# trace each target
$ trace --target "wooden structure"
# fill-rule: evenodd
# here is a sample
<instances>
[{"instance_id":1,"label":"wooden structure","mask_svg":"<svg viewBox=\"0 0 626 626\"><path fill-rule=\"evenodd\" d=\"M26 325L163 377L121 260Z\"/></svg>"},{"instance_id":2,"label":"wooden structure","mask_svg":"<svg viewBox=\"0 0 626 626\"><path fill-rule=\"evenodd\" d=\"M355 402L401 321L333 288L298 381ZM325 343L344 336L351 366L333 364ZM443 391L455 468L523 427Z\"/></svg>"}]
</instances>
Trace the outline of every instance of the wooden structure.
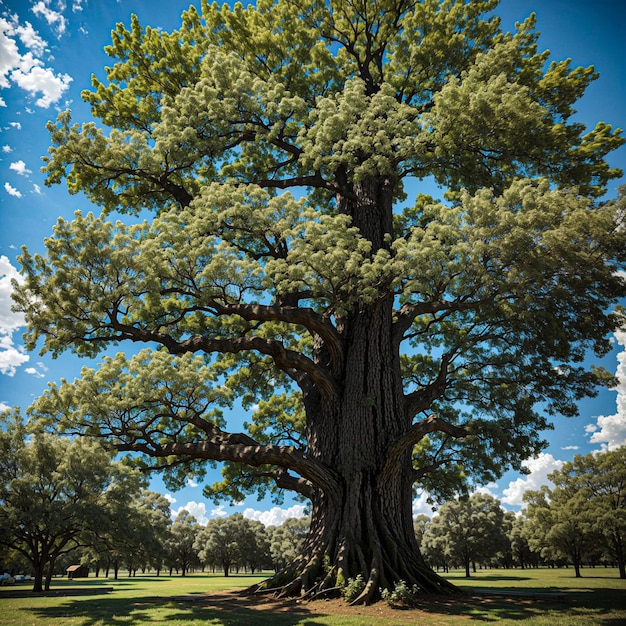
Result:
<instances>
[{"instance_id":1,"label":"wooden structure","mask_svg":"<svg viewBox=\"0 0 626 626\"><path fill-rule=\"evenodd\" d=\"M72 565L66 569L68 579L80 578L84 577L88 577L89 573L89 567L85 565Z\"/></svg>"}]
</instances>

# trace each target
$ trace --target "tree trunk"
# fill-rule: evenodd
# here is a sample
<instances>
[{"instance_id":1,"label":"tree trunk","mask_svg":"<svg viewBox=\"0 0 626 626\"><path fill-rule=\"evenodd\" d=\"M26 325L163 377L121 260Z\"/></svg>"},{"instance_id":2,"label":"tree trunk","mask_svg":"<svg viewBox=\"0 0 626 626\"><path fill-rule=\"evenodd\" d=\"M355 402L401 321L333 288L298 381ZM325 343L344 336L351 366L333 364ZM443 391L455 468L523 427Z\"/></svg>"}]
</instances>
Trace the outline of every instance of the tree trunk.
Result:
<instances>
[{"instance_id":1,"label":"tree trunk","mask_svg":"<svg viewBox=\"0 0 626 626\"><path fill-rule=\"evenodd\" d=\"M45 581L44 590L49 592L50 588L51 582L53 576L53 572L56 561L56 557L50 557L46 574Z\"/></svg>"},{"instance_id":2,"label":"tree trunk","mask_svg":"<svg viewBox=\"0 0 626 626\"><path fill-rule=\"evenodd\" d=\"M32 592L43 592L43 567L38 564L34 568L33 587Z\"/></svg>"},{"instance_id":3,"label":"tree trunk","mask_svg":"<svg viewBox=\"0 0 626 626\"><path fill-rule=\"evenodd\" d=\"M308 453L331 469L336 479L328 484L315 486L312 501L312 523L300 557L268 581L264 588L277 586L281 594L298 594L312 597L344 585L348 579L362 575L367 584L355 603L367 603L377 598L380 588L392 589L401 580L426 592L449 592L457 590L425 564L416 541L412 516L412 444L398 449L398 442L411 429L412 417L405 408L398 343L393 334L393 302L388 298L373 302L356 303L350 313L336 320L342 340L343 362L337 365L321 347L313 358L332 370L339 390L334 398L322 397L318 389L302 389L307 418ZM372 245L372 255L387 246L386 235L392 231L392 182L386 179L370 179L353 185L352 200L338 199L339 209L352 217L352 223Z\"/></svg>"}]
</instances>

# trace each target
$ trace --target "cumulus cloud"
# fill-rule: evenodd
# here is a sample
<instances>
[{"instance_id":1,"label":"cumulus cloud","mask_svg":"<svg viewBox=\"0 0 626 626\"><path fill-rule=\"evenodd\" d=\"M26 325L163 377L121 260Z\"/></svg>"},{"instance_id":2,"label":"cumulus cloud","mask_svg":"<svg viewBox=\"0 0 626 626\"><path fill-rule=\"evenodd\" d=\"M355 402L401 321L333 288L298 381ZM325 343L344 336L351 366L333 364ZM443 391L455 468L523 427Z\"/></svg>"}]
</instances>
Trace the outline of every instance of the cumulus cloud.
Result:
<instances>
[{"instance_id":1,"label":"cumulus cloud","mask_svg":"<svg viewBox=\"0 0 626 626\"><path fill-rule=\"evenodd\" d=\"M10 410L11 407L5 403L0 401L0 413L2 413L8 410Z\"/></svg>"},{"instance_id":2,"label":"cumulus cloud","mask_svg":"<svg viewBox=\"0 0 626 626\"><path fill-rule=\"evenodd\" d=\"M182 506L176 510L172 510L172 517L176 518L181 511L186 510L196 519L198 523L202 525L206 525L209 519L207 515L206 504L201 502L189 501L183 506Z\"/></svg>"},{"instance_id":3,"label":"cumulus cloud","mask_svg":"<svg viewBox=\"0 0 626 626\"><path fill-rule=\"evenodd\" d=\"M0 98L0 107L7 107L6 101L1 97Z\"/></svg>"},{"instance_id":4,"label":"cumulus cloud","mask_svg":"<svg viewBox=\"0 0 626 626\"><path fill-rule=\"evenodd\" d=\"M175 503L177 500L171 494L167 493L165 493L163 497L170 503L170 505Z\"/></svg>"},{"instance_id":5,"label":"cumulus cloud","mask_svg":"<svg viewBox=\"0 0 626 626\"><path fill-rule=\"evenodd\" d=\"M243 516L249 519L260 521L266 526L277 526L282 524L287 518L300 518L305 516L305 505L296 504L286 509L278 507L274 507L267 511L260 511L252 508L248 508L243 511Z\"/></svg>"},{"instance_id":6,"label":"cumulus cloud","mask_svg":"<svg viewBox=\"0 0 626 626\"><path fill-rule=\"evenodd\" d=\"M19 160L14 162L9 165L9 169L15 171L17 174L25 176L33 172L27 168L26 169L26 165L23 160Z\"/></svg>"},{"instance_id":7,"label":"cumulus cloud","mask_svg":"<svg viewBox=\"0 0 626 626\"><path fill-rule=\"evenodd\" d=\"M608 416L597 416L595 424L586 425L586 432L591 435L590 442L596 444L600 444L602 450L614 450L626 444L626 348L618 354L618 364L616 374L618 383L615 389L617 393L616 404L616 413ZM626 347L626 331L622 330L615 333L616 340L622 347Z\"/></svg>"},{"instance_id":8,"label":"cumulus cloud","mask_svg":"<svg viewBox=\"0 0 626 626\"><path fill-rule=\"evenodd\" d=\"M22 197L22 193L7 182L5 182L4 187L5 191L10 195L15 197L20 198Z\"/></svg>"},{"instance_id":9,"label":"cumulus cloud","mask_svg":"<svg viewBox=\"0 0 626 626\"><path fill-rule=\"evenodd\" d=\"M216 517L224 517L228 515L228 513L226 510L224 505L218 505L218 506L210 511L210 516L211 518Z\"/></svg>"},{"instance_id":10,"label":"cumulus cloud","mask_svg":"<svg viewBox=\"0 0 626 626\"><path fill-rule=\"evenodd\" d=\"M42 362L38 362L36 367L29 367L24 370L27 374L31 375L37 378L45 378L45 373L49 370Z\"/></svg>"},{"instance_id":11,"label":"cumulus cloud","mask_svg":"<svg viewBox=\"0 0 626 626\"><path fill-rule=\"evenodd\" d=\"M52 68L46 67L41 59L46 50L46 44L28 21L22 26L17 15L0 17L0 87L7 88L16 85L26 91L33 97L39 96L35 101L36 105L42 108L46 108L59 101L68 88L72 78L66 74L57 74ZM46 17L56 12L50 10L44 2L39 2L33 7L33 11ZM55 23L62 23L57 19Z\"/></svg>"},{"instance_id":12,"label":"cumulus cloud","mask_svg":"<svg viewBox=\"0 0 626 626\"><path fill-rule=\"evenodd\" d=\"M33 96L41 92L42 96L35 100L35 104L42 108L47 108L52 104L57 102L68 88L72 79L68 74L57 75L50 68L34 67L27 72L23 72L18 69L11 73L11 77L19 86L28 92Z\"/></svg>"},{"instance_id":13,"label":"cumulus cloud","mask_svg":"<svg viewBox=\"0 0 626 626\"><path fill-rule=\"evenodd\" d=\"M419 497L413 500L412 507L412 514L414 518L421 514L427 515L428 517L432 517L434 513L433 510L433 504L428 502L428 493L422 492Z\"/></svg>"},{"instance_id":14,"label":"cumulus cloud","mask_svg":"<svg viewBox=\"0 0 626 626\"><path fill-rule=\"evenodd\" d=\"M25 354L21 346L14 346L12 334L26 323L22 314L13 312L11 308L12 279L23 280L8 258L2 254L0 258L0 373L9 376L13 376L19 366L29 361L29 356Z\"/></svg>"},{"instance_id":15,"label":"cumulus cloud","mask_svg":"<svg viewBox=\"0 0 626 626\"><path fill-rule=\"evenodd\" d=\"M504 488L502 502L512 506L521 506L523 503L523 495L526 490L538 490L541 486L550 482L547 477L551 472L560 469L563 465L563 461L555 459L551 454L545 453L541 453L537 458L526 461L525 466L530 470L530 474L523 478L519 478L509 484L508 488Z\"/></svg>"},{"instance_id":16,"label":"cumulus cloud","mask_svg":"<svg viewBox=\"0 0 626 626\"><path fill-rule=\"evenodd\" d=\"M45 19L49 26L60 36L66 31L67 25L67 21L61 12L53 10L50 6L50 0L38 1L31 9L34 14Z\"/></svg>"},{"instance_id":17,"label":"cumulus cloud","mask_svg":"<svg viewBox=\"0 0 626 626\"><path fill-rule=\"evenodd\" d=\"M6 145L2 146L2 152L5 153L9 153L13 152L13 148L9 145Z\"/></svg>"},{"instance_id":18,"label":"cumulus cloud","mask_svg":"<svg viewBox=\"0 0 626 626\"><path fill-rule=\"evenodd\" d=\"M192 478L188 478L186 483L188 487L193 488L197 487L198 485Z\"/></svg>"}]
</instances>

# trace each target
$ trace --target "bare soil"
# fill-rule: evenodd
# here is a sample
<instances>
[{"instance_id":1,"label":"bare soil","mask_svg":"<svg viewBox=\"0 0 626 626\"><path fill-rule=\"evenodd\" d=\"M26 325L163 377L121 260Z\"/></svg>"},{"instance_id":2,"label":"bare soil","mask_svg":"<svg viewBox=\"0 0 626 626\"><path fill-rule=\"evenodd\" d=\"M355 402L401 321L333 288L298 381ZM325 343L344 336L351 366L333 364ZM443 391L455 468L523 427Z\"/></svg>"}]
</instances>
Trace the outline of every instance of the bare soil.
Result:
<instances>
[{"instance_id":1,"label":"bare soil","mask_svg":"<svg viewBox=\"0 0 626 626\"><path fill-rule=\"evenodd\" d=\"M531 607L536 610L541 601L536 598L513 597L501 595L490 596L466 593L452 596L427 596L414 607L410 608L392 607L386 602L380 601L368 606L351 606L343 599L316 600L309 602L291 598L279 599L264 595L242 595L241 589L189 596L185 598L204 607L219 609L227 614L242 608L275 614L287 613L304 617L319 615L356 618L361 618L365 624L378 620L394 620L398 623L416 624L437 614L454 615L456 620L476 620L476 612L483 613L495 607L518 614ZM550 604L554 605L554 598L550 598Z\"/></svg>"}]
</instances>

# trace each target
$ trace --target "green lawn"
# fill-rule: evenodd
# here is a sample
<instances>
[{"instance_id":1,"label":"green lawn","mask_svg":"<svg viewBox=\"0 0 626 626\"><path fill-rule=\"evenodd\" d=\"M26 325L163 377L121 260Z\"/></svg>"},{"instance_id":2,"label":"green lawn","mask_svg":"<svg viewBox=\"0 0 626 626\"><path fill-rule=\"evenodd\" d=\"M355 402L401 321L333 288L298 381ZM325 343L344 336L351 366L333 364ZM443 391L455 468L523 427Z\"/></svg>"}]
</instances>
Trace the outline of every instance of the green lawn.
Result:
<instances>
[{"instance_id":1,"label":"green lawn","mask_svg":"<svg viewBox=\"0 0 626 626\"><path fill-rule=\"evenodd\" d=\"M576 579L571 569L503 570L480 571L468 581L461 572L452 572L448 577L460 587L480 590L483 595L476 601L463 595L450 599L436 600L426 599L415 611L379 611L376 607L348 609L343 616L324 608L332 605L319 602L313 612L304 603L286 612L257 611L256 600L243 600L239 603L218 607L192 601L202 594L251 585L261 579L256 576L244 575L227 577L197 573L186 577L150 576L112 580L91 578L72 581L57 579L53 581L53 591L68 587L114 587L113 592L89 595L14 598L2 597L17 587L0 588L0 624L9 626L44 625L59 626L94 626L160 624L171 626L257 626L265 624L269 626L393 626L419 623L429 626L454 626L460 623L496 622L500 625L548 626L597 625L615 626L626 621L626 581L618 579L616 569L583 569L583 578ZM545 592L558 595L542 596Z\"/></svg>"}]
</instances>

